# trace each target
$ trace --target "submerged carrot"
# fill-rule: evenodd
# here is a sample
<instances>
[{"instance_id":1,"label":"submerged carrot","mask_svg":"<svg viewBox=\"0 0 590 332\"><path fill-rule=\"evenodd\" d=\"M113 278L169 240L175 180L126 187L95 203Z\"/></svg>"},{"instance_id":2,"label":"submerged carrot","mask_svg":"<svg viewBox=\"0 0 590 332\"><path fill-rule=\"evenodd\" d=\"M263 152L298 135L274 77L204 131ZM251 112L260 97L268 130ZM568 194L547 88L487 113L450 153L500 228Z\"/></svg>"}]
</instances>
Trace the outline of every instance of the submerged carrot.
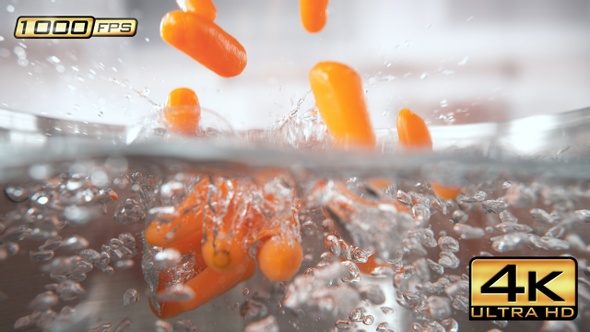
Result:
<instances>
[{"instance_id":1,"label":"submerged carrot","mask_svg":"<svg viewBox=\"0 0 590 332\"><path fill-rule=\"evenodd\" d=\"M261 245L258 251L257 257L260 269L267 278L272 281L285 281L291 279L300 269L303 258L303 251L301 245L297 240L291 239L287 236L275 236L264 241Z\"/></svg>"},{"instance_id":2,"label":"submerged carrot","mask_svg":"<svg viewBox=\"0 0 590 332\"><path fill-rule=\"evenodd\" d=\"M192 12L201 15L211 21L213 21L216 19L217 13L215 6L211 0L177 0L177 4L183 11L188 12Z\"/></svg>"},{"instance_id":3,"label":"submerged carrot","mask_svg":"<svg viewBox=\"0 0 590 332\"><path fill-rule=\"evenodd\" d=\"M355 71L346 65L335 62L319 62L311 71L309 77L312 91L316 100L316 105L330 132L339 143L345 146L352 146L373 147L377 144L366 106L361 78Z\"/></svg>"},{"instance_id":4,"label":"submerged carrot","mask_svg":"<svg viewBox=\"0 0 590 332\"><path fill-rule=\"evenodd\" d=\"M202 234L203 222L204 215L203 214L204 199L208 191L209 181L205 179L199 182L194 189L183 201L176 209L179 215L178 217L168 223L164 223L157 221L152 222L147 228L145 232L146 241L152 245L162 247L168 246L172 243L179 241L193 234Z\"/></svg>"},{"instance_id":5,"label":"submerged carrot","mask_svg":"<svg viewBox=\"0 0 590 332\"><path fill-rule=\"evenodd\" d=\"M303 27L309 32L312 33L318 32L322 30L326 23L327 17L326 12L328 4L328 0L299 0L300 10L300 16Z\"/></svg>"},{"instance_id":6,"label":"submerged carrot","mask_svg":"<svg viewBox=\"0 0 590 332\"><path fill-rule=\"evenodd\" d=\"M399 113L396 122L399 141L404 147L412 149L423 149L428 151L432 150L432 140L427 126L423 119L408 109L403 108ZM431 186L436 195L444 199L453 199L457 197L461 191L461 188L457 187L447 187L436 183L432 183Z\"/></svg>"},{"instance_id":7,"label":"submerged carrot","mask_svg":"<svg viewBox=\"0 0 590 332\"><path fill-rule=\"evenodd\" d=\"M197 132L201 112L200 108L200 104L196 94L193 90L186 88L178 88L169 93L164 109L164 115L167 123L171 129L175 132L188 135L193 134Z\"/></svg>"},{"instance_id":8,"label":"submerged carrot","mask_svg":"<svg viewBox=\"0 0 590 332\"><path fill-rule=\"evenodd\" d=\"M185 311L193 310L228 291L240 283L252 277L255 271L255 264L253 260L246 260L239 266L228 272L220 273L208 268L184 284L194 290L195 295L191 300L180 302L181 307Z\"/></svg>"},{"instance_id":9,"label":"submerged carrot","mask_svg":"<svg viewBox=\"0 0 590 332\"><path fill-rule=\"evenodd\" d=\"M233 37L207 18L201 15L192 12L175 11L167 13L162 19L160 30L162 39L173 46L191 57L212 71L223 77L232 77L240 74L245 68L247 61L246 52L243 46Z\"/></svg>"}]
</instances>

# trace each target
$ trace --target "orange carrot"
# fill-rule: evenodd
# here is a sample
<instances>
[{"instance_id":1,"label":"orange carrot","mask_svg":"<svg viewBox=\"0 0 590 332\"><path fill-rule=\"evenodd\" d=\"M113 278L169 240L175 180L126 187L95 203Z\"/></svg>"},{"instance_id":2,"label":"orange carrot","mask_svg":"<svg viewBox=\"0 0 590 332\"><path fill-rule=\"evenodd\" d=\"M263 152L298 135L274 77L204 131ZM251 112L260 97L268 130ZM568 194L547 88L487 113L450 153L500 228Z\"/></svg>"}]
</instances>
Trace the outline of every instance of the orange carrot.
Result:
<instances>
[{"instance_id":1,"label":"orange carrot","mask_svg":"<svg viewBox=\"0 0 590 332\"><path fill-rule=\"evenodd\" d=\"M209 195L213 195L212 200L217 201L229 201L227 208L223 215L217 215L213 213L206 219L204 224L205 232L202 244L202 251L204 259L208 266L217 272L222 273L230 271L238 266L247 259L247 247L236 228L243 220L242 210L244 207L244 199L238 191L238 182L234 180L228 181L218 180L217 185L218 191Z\"/></svg>"},{"instance_id":2,"label":"orange carrot","mask_svg":"<svg viewBox=\"0 0 590 332\"><path fill-rule=\"evenodd\" d=\"M203 208L209 186L209 181L205 179L199 182L194 189L183 201L176 210L180 216L168 223L163 223L156 221L152 222L147 228L145 232L145 236L148 243L155 246L165 247L172 243L183 239L192 234L202 234L204 213Z\"/></svg>"},{"instance_id":3,"label":"orange carrot","mask_svg":"<svg viewBox=\"0 0 590 332\"><path fill-rule=\"evenodd\" d=\"M200 105L197 96L193 90L186 88L178 88L170 92L164 108L164 115L167 123L171 128L175 132L188 135L193 134L197 131L200 118Z\"/></svg>"},{"instance_id":4,"label":"orange carrot","mask_svg":"<svg viewBox=\"0 0 590 332\"><path fill-rule=\"evenodd\" d=\"M246 52L243 46L233 37L207 18L191 12L174 11L167 14L162 18L160 30L162 39L173 46L191 57L212 71L223 77L232 77L240 74L245 68L247 61Z\"/></svg>"},{"instance_id":5,"label":"orange carrot","mask_svg":"<svg viewBox=\"0 0 590 332\"><path fill-rule=\"evenodd\" d=\"M177 0L177 4L183 11L188 12L192 12L203 16L207 18L208 20L213 21L215 20L217 13L215 6L211 0Z\"/></svg>"},{"instance_id":6,"label":"orange carrot","mask_svg":"<svg viewBox=\"0 0 590 332\"><path fill-rule=\"evenodd\" d=\"M325 25L327 17L326 12L328 4L328 0L300 0L300 16L303 27L310 33L315 33L321 31Z\"/></svg>"},{"instance_id":7,"label":"orange carrot","mask_svg":"<svg viewBox=\"0 0 590 332\"><path fill-rule=\"evenodd\" d=\"M191 300L178 302L184 311L193 310L228 291L240 283L252 277L255 271L255 264L253 260L245 260L241 265L230 271L225 273L216 272L212 269L208 268L184 284L189 287L194 291L195 295Z\"/></svg>"},{"instance_id":8,"label":"orange carrot","mask_svg":"<svg viewBox=\"0 0 590 332\"><path fill-rule=\"evenodd\" d=\"M437 183L433 182L432 181L431 186L436 195L440 197L441 198L448 200L454 199L461 193L461 189L460 187L448 186L443 186Z\"/></svg>"},{"instance_id":9,"label":"orange carrot","mask_svg":"<svg viewBox=\"0 0 590 332\"><path fill-rule=\"evenodd\" d=\"M361 78L355 71L346 65L334 62L319 62L311 71L309 77L312 90L316 100L316 105L330 132L340 145L349 146L360 146L374 148L376 141L366 106Z\"/></svg>"},{"instance_id":10,"label":"orange carrot","mask_svg":"<svg viewBox=\"0 0 590 332\"><path fill-rule=\"evenodd\" d=\"M397 127L399 141L404 147L412 149L417 149L432 150L432 140L427 126L423 119L408 109L404 108L399 112L396 123Z\"/></svg>"},{"instance_id":11,"label":"orange carrot","mask_svg":"<svg viewBox=\"0 0 590 332\"><path fill-rule=\"evenodd\" d=\"M404 109L399 112L396 123L400 143L406 148L413 149L431 151L432 149L432 140L427 126L423 119L408 109ZM457 197L461 191L461 188L457 187L449 187L440 185L436 183L432 183L431 185L435 194L444 199L453 199Z\"/></svg>"},{"instance_id":12,"label":"orange carrot","mask_svg":"<svg viewBox=\"0 0 590 332\"><path fill-rule=\"evenodd\" d=\"M291 279L300 269L303 258L303 251L301 245L298 240L285 236L277 235L263 241L258 251L257 257L260 269L267 278L272 281L285 281Z\"/></svg>"}]
</instances>

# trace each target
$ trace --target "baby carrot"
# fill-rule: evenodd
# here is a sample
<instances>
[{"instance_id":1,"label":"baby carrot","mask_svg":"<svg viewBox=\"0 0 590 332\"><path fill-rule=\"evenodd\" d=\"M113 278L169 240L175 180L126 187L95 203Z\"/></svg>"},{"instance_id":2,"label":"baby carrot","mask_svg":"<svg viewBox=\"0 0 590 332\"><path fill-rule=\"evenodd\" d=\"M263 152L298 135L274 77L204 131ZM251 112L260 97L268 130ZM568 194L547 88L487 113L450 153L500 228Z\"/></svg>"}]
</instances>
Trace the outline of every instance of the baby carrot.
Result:
<instances>
[{"instance_id":1,"label":"baby carrot","mask_svg":"<svg viewBox=\"0 0 590 332\"><path fill-rule=\"evenodd\" d=\"M224 273L233 270L248 258L246 245L242 240L243 238L240 233L236 228L242 221L243 215L242 213L245 209L244 200L242 194L239 190L237 181L234 180L230 181L216 181L218 190L210 194L212 201L223 201L230 200L226 210L223 215L217 216L213 213L204 221L204 226L205 232L202 243L202 253L207 266L219 273Z\"/></svg>"},{"instance_id":2,"label":"baby carrot","mask_svg":"<svg viewBox=\"0 0 590 332\"><path fill-rule=\"evenodd\" d=\"M319 62L311 71L309 77L312 91L316 100L316 105L330 132L340 145L349 146L363 146L372 148L377 144L366 106L361 78L355 71L346 65L335 62Z\"/></svg>"},{"instance_id":3,"label":"baby carrot","mask_svg":"<svg viewBox=\"0 0 590 332\"><path fill-rule=\"evenodd\" d=\"M288 236L277 235L263 241L258 251L257 258L260 269L267 278L272 281L285 281L290 279L298 272L303 260L303 251L301 245L298 240L292 239Z\"/></svg>"},{"instance_id":4,"label":"baby carrot","mask_svg":"<svg viewBox=\"0 0 590 332\"><path fill-rule=\"evenodd\" d=\"M314 33L318 32L322 30L326 23L326 11L328 4L328 0L299 0L300 8L300 16L303 27L310 33Z\"/></svg>"},{"instance_id":5,"label":"baby carrot","mask_svg":"<svg viewBox=\"0 0 590 332\"><path fill-rule=\"evenodd\" d=\"M197 131L200 118L200 105L196 94L193 90L186 88L178 88L169 93L164 109L164 115L167 123L172 130L178 133L189 135L193 134Z\"/></svg>"},{"instance_id":6,"label":"baby carrot","mask_svg":"<svg viewBox=\"0 0 590 332\"><path fill-rule=\"evenodd\" d=\"M404 108L399 112L396 123L399 140L403 147L414 149L432 150L432 140L427 126L423 119L408 109Z\"/></svg>"},{"instance_id":7,"label":"baby carrot","mask_svg":"<svg viewBox=\"0 0 590 332\"><path fill-rule=\"evenodd\" d=\"M240 74L245 68L247 61L246 52L243 46L233 37L210 20L203 16L192 12L174 11L166 14L162 19L160 29L162 39L173 46L191 57L212 71L223 77L232 77Z\"/></svg>"},{"instance_id":8,"label":"baby carrot","mask_svg":"<svg viewBox=\"0 0 590 332\"><path fill-rule=\"evenodd\" d=\"M242 282L252 277L255 271L255 264L253 260L248 259L232 270L228 272L222 273L217 272L210 268L208 268L184 284L194 290L195 295L191 300L179 302L184 312L185 311L193 310L202 305L226 292Z\"/></svg>"},{"instance_id":9,"label":"baby carrot","mask_svg":"<svg viewBox=\"0 0 590 332\"><path fill-rule=\"evenodd\" d=\"M177 0L177 4L183 11L188 12L192 12L203 16L209 20L214 21L217 15L216 8L211 0Z\"/></svg>"},{"instance_id":10,"label":"baby carrot","mask_svg":"<svg viewBox=\"0 0 590 332\"><path fill-rule=\"evenodd\" d=\"M404 147L412 149L423 149L428 151L432 150L432 140L427 126L423 119L408 109L403 109L399 112L396 123L399 141ZM461 188L457 187L448 187L440 185L436 183L432 183L431 186L436 195L444 199L453 199L457 197L461 191Z\"/></svg>"},{"instance_id":11,"label":"baby carrot","mask_svg":"<svg viewBox=\"0 0 590 332\"><path fill-rule=\"evenodd\" d=\"M432 182L431 186L436 195L440 197L441 198L448 200L454 199L461 193L461 189L460 187L448 186L443 186L437 183Z\"/></svg>"},{"instance_id":12,"label":"baby carrot","mask_svg":"<svg viewBox=\"0 0 590 332\"><path fill-rule=\"evenodd\" d=\"M152 222L147 228L145 232L146 241L152 245L162 247L168 246L169 244L183 239L191 234L200 233L202 237L202 232L204 213L203 208L209 186L209 181L206 178L197 184L193 190L176 209L179 214L179 216L170 222L166 223L162 223L157 221Z\"/></svg>"}]
</instances>

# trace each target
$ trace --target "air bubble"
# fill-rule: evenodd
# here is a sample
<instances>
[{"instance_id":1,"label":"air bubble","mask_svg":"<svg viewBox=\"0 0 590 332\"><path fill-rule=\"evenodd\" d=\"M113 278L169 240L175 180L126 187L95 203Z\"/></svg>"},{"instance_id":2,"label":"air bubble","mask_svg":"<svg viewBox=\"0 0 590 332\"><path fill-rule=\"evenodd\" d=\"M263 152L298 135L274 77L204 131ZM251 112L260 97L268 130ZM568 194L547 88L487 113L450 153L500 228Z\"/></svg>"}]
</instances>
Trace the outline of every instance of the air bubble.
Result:
<instances>
[{"instance_id":1,"label":"air bubble","mask_svg":"<svg viewBox=\"0 0 590 332\"><path fill-rule=\"evenodd\" d=\"M360 295L363 300L366 300L373 304L378 305L385 303L386 300L385 295L381 287L375 284L366 284L368 285L363 285L359 287Z\"/></svg>"},{"instance_id":2,"label":"air bubble","mask_svg":"<svg viewBox=\"0 0 590 332\"><path fill-rule=\"evenodd\" d=\"M449 236L443 236L439 238L438 243L438 244L442 251L458 252L460 248L459 242L455 239Z\"/></svg>"},{"instance_id":3,"label":"air bubble","mask_svg":"<svg viewBox=\"0 0 590 332\"><path fill-rule=\"evenodd\" d=\"M177 320L174 324L174 332L197 332L197 328L196 324L192 321L187 319L179 319L181 320Z\"/></svg>"},{"instance_id":4,"label":"air bubble","mask_svg":"<svg viewBox=\"0 0 590 332\"><path fill-rule=\"evenodd\" d=\"M33 299L29 305L30 309L38 311L43 311L53 307L57 305L59 301L59 297L55 293L51 291L47 291L37 295L34 299Z\"/></svg>"},{"instance_id":5,"label":"air bubble","mask_svg":"<svg viewBox=\"0 0 590 332\"><path fill-rule=\"evenodd\" d=\"M338 330L349 330L353 328L354 327L354 323L349 320L343 320L341 319L336 321L335 325Z\"/></svg>"},{"instance_id":6,"label":"air bubble","mask_svg":"<svg viewBox=\"0 0 590 332\"><path fill-rule=\"evenodd\" d=\"M495 213L497 214L507 209L508 205L507 203L501 200L487 200L481 203L485 213Z\"/></svg>"},{"instance_id":7,"label":"air bubble","mask_svg":"<svg viewBox=\"0 0 590 332\"><path fill-rule=\"evenodd\" d=\"M240 307L240 315L245 319L249 320L253 319L257 319L265 316L268 314L268 310L267 306L263 303L259 301L251 299L247 299Z\"/></svg>"},{"instance_id":8,"label":"air bubble","mask_svg":"<svg viewBox=\"0 0 590 332\"><path fill-rule=\"evenodd\" d=\"M158 301L162 302L181 301L188 301L194 298L195 295L193 290L189 287L182 284L176 284L158 293L157 296Z\"/></svg>"},{"instance_id":9,"label":"air bubble","mask_svg":"<svg viewBox=\"0 0 590 332\"><path fill-rule=\"evenodd\" d=\"M154 324L155 330L157 332L174 332L174 330L173 325L165 321L161 320L157 320Z\"/></svg>"},{"instance_id":10,"label":"air bubble","mask_svg":"<svg viewBox=\"0 0 590 332\"><path fill-rule=\"evenodd\" d=\"M244 332L279 332L279 326L275 317L271 315L267 317L258 321L253 322L248 324L245 328Z\"/></svg>"},{"instance_id":11,"label":"air bubble","mask_svg":"<svg viewBox=\"0 0 590 332\"><path fill-rule=\"evenodd\" d=\"M135 289L131 288L131 289L126 290L124 294L123 295L123 306L128 306L136 304L139 300L139 292Z\"/></svg>"}]
</instances>

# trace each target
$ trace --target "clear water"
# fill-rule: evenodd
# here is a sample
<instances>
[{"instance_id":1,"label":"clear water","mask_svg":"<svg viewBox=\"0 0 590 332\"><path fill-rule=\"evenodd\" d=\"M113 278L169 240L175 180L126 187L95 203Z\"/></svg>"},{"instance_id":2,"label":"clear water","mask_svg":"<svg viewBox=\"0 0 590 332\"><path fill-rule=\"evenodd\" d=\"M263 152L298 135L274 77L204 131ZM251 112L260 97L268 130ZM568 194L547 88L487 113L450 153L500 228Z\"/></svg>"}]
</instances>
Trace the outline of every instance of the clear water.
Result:
<instances>
[{"instance_id":1,"label":"clear water","mask_svg":"<svg viewBox=\"0 0 590 332\"><path fill-rule=\"evenodd\" d=\"M160 130L153 141L138 141L130 146L94 145L72 142L58 160L32 161L28 159L5 167L0 219L0 330L36 328L52 331L185 331L234 330L257 331L325 330L352 331L475 331L528 329L550 331L583 331L590 299L587 260L590 249L590 169L582 159L546 155L539 157L489 154L489 148L479 144L428 155L405 154L392 148L394 142L386 134L381 140L382 154L335 152L320 120L314 112L294 114L272 130L235 133L229 141L172 140ZM160 320L149 311L148 300L157 286L158 274L165 270L175 277L165 299L189 298L192 292L181 284L194 276L194 258L147 245L141 233L151 221L164 219L202 179L213 179L210 191L221 181L235 180L235 191L243 191L253 206L272 219L287 210L297 209L298 228L283 230L303 243L305 260L297 276L286 283L269 283L258 270L254 277L209 304L168 321ZM577 258L579 266L579 316L574 322L470 322L467 318L468 296L468 262L473 256L569 255ZM429 181L462 186L462 193L456 200L444 201L433 194ZM387 264L363 275L357 266L373 254ZM260 198L269 193L276 198L272 203ZM223 207L224 201L207 201ZM261 228L276 226L272 220Z\"/></svg>"}]
</instances>

